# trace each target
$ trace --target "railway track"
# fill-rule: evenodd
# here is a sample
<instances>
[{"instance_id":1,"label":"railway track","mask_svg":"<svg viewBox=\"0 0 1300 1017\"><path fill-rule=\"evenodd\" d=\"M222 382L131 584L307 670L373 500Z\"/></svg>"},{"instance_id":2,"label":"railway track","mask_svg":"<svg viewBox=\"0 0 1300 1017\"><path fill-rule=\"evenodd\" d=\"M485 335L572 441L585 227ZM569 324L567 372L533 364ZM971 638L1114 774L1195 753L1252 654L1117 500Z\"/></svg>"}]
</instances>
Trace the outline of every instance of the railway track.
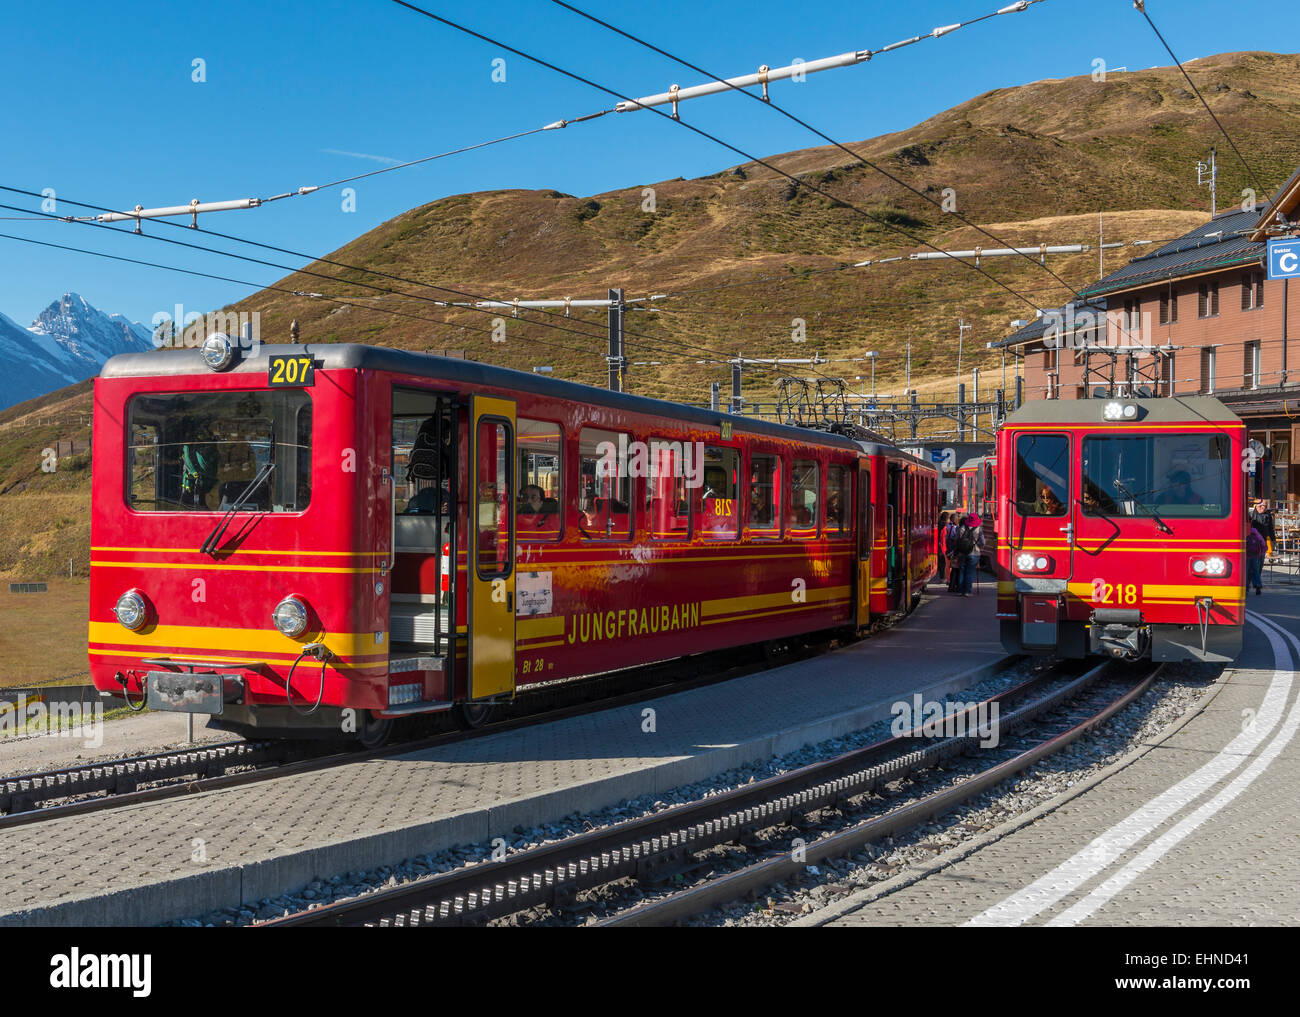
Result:
<instances>
[{"instance_id":1,"label":"railway track","mask_svg":"<svg viewBox=\"0 0 1300 1017\"><path fill-rule=\"evenodd\" d=\"M750 839L829 809L846 809L887 785L937 767L974 749L980 736L919 737L913 732L705 799L488 862L261 923L266 927L297 925L348 926L426 926L479 924L544 908L555 914L577 902L579 895L625 882L651 884L700 867L700 856L722 845ZM671 924L791 876L818 859L845 854L866 843L925 822L1064 747L1132 702L1153 683L1158 669L1138 680L1122 679L1120 695L1103 694L1096 708L1065 713L1047 733L1030 739L1033 744L948 790L921 798L806 845L798 853L786 850L597 924ZM998 702L1000 734L1027 727L1087 693L1113 665L1104 664L1078 675L1078 664L1057 666L952 718L970 722L979 708Z\"/></svg>"},{"instance_id":2,"label":"railway track","mask_svg":"<svg viewBox=\"0 0 1300 1017\"><path fill-rule=\"evenodd\" d=\"M739 664L734 651L705 654L636 668L595 679L573 680L533 694L510 707L518 713L469 731L452 730L403 741L375 750L346 747L339 742L234 741L152 754L89 762L82 765L0 778L0 830L41 821L246 784L349 763L435 747L537 723L561 719L730 680L826 652L835 642L812 642L774 655L757 647Z\"/></svg>"}]
</instances>

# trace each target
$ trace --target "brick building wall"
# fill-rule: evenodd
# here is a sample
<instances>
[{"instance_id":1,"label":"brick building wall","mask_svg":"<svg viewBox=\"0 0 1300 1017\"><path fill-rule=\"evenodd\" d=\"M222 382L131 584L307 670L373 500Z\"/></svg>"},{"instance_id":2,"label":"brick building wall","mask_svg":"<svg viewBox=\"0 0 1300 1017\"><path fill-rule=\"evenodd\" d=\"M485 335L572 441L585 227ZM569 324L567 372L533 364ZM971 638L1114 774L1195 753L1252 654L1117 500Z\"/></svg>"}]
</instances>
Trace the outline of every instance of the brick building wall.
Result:
<instances>
[{"instance_id":1,"label":"brick building wall","mask_svg":"<svg viewBox=\"0 0 1300 1017\"><path fill-rule=\"evenodd\" d=\"M1127 343L1171 348L1158 358L1139 348L1137 354L1142 384L1151 385L1159 378L1158 395L1185 395L1208 392L1212 371L1214 393L1283 385L1283 307L1284 281L1267 281L1258 267L1226 269L1169 281L1109 296L1111 323L1106 335L1107 345ZM1026 399L1079 397L1084 379L1084 353L1067 342L1060 347L1048 350L1040 340L1025 346L1024 383ZM1300 384L1300 288L1297 284L1287 295L1287 384ZM1102 351L1089 351L1095 385L1098 369L1108 378L1110 360ZM1137 324L1124 336L1114 318L1137 314ZM1126 381L1127 355L1116 361L1116 381ZM1158 371L1154 364L1169 357L1173 361Z\"/></svg>"}]
</instances>

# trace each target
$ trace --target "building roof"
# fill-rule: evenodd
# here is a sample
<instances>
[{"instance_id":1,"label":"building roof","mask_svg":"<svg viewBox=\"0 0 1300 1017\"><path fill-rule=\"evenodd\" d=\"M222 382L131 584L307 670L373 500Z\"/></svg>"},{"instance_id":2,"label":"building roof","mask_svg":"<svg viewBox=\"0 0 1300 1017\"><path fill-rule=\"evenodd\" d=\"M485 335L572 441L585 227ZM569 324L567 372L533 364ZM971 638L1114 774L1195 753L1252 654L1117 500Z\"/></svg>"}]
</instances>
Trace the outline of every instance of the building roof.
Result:
<instances>
[{"instance_id":1,"label":"building roof","mask_svg":"<svg viewBox=\"0 0 1300 1017\"><path fill-rule=\"evenodd\" d=\"M1150 253L1131 260L1128 264L1097 282L1080 290L1079 294L1084 297L1133 289L1170 279L1233 266L1257 263L1263 254L1265 245L1250 239L1266 206L1257 203L1248 212L1237 208L1220 213L1208 222Z\"/></svg>"},{"instance_id":2,"label":"building roof","mask_svg":"<svg viewBox=\"0 0 1300 1017\"><path fill-rule=\"evenodd\" d=\"M1217 214L1208 222L1151 252L1137 258L1093 284L1079 289L1079 296L1104 307L1105 295L1137 289L1167 280L1228 268L1258 264L1265 252L1267 239L1300 218L1300 168L1288 179L1267 204L1258 201L1249 211L1236 207ZM1017 346L1041 339L1049 324L1045 314L1019 328L1008 337L990 344L990 348Z\"/></svg>"}]
</instances>

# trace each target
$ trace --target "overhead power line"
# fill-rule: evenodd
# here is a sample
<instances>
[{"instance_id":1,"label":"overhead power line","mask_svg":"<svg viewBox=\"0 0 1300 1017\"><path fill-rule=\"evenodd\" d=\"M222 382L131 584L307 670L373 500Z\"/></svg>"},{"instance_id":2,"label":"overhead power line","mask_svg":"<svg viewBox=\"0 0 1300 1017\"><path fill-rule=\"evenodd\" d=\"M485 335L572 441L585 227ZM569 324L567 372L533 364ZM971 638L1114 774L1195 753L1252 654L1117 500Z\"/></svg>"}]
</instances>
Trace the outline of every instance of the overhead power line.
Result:
<instances>
[{"instance_id":1,"label":"overhead power line","mask_svg":"<svg viewBox=\"0 0 1300 1017\"><path fill-rule=\"evenodd\" d=\"M495 316L494 310L469 304L454 305L449 302L356 280L347 280L302 268L295 268L275 262L152 234L140 234L148 239L211 254L334 282L342 282L372 290L380 294L425 302L450 310L467 310ZM483 300L490 299L478 294L414 280L371 269L197 227L197 232L349 270L385 277L413 285ZM700 345L664 337L650 336L625 330L624 335L641 338L658 348L668 345L692 354L723 358L727 355ZM604 342L606 334L529 318L530 324ZM132 235L114 227L82 217L61 217L51 213L38 213L41 217L66 221L123 235ZM491 329L428 318L420 318L440 325L491 334ZM587 356L590 351L530 337L529 341ZM60 200L78 207L99 209L103 207L63 196ZM39 193L1 184L0 189L39 198ZM270 286L305 298L312 294ZM23 212L29 210L1 203L0 208ZM188 229L180 224L163 220L163 224L181 229ZM547 313L550 319L559 316ZM379 308L366 308L375 312Z\"/></svg>"},{"instance_id":2,"label":"overhead power line","mask_svg":"<svg viewBox=\"0 0 1300 1017\"><path fill-rule=\"evenodd\" d=\"M761 75L763 86L761 95L748 90L755 82L754 75L725 79L631 33L617 27L562 0L551 0L556 4L617 34L712 79L714 84L697 86L686 91L700 95L732 90L763 104L803 127L852 158L950 215L997 243L1007 245L1005 241L954 210L946 209L942 201L913 186L830 136L771 100L765 78ZM1024 11L1032 4L1043 0L1022 0L990 14L963 22L934 29L930 32L883 48L881 53L930 38L937 38L956 30L1000 15ZM1074 287L1044 264L1039 266L1077 298L1079 294ZM820 63L827 65L819 69L842 65L833 63L854 54L846 54ZM638 100L635 106L643 108L662 98L657 96L646 100ZM861 59L869 59L873 51L863 50L856 55ZM954 256L940 252L930 257ZM1010 247L1010 253L1020 255L1020 251ZM1032 256L1024 254L1027 259L1032 261ZM676 118L676 100L673 113Z\"/></svg>"},{"instance_id":3,"label":"overhead power line","mask_svg":"<svg viewBox=\"0 0 1300 1017\"><path fill-rule=\"evenodd\" d=\"M940 251L937 246L884 219L874 216L850 202L826 191L690 123L666 113L657 107L651 106L645 108L781 176L839 205L850 209L866 219L908 238L912 243ZM503 49L531 62L614 97L630 102L636 101L617 91L541 58L419 7L404 0L392 0L397 4L439 23ZM975 271L1037 310L1039 303L969 262L954 258L953 261ZM1021 0L1027 4L1031 0Z\"/></svg>"},{"instance_id":4,"label":"overhead power line","mask_svg":"<svg viewBox=\"0 0 1300 1017\"><path fill-rule=\"evenodd\" d=\"M264 284L222 275L116 255L103 252L8 234L0 232L0 238L126 263L182 274L231 283L260 290L265 289L305 298L320 299L339 306L372 313L379 313L428 322L448 328L467 328L490 333L490 329L456 325L437 319L386 308L382 309L351 302L338 296L294 290L272 284ZM533 338L529 341L562 350L587 355L587 351Z\"/></svg>"}]
</instances>

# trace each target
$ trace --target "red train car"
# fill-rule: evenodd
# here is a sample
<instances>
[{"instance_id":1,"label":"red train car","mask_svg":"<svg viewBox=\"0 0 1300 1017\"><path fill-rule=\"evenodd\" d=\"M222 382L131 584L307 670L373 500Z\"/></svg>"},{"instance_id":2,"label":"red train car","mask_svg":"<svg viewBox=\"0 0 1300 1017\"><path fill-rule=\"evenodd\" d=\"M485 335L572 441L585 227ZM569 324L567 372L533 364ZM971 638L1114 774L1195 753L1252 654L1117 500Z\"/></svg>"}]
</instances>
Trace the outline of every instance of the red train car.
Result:
<instances>
[{"instance_id":1,"label":"red train car","mask_svg":"<svg viewBox=\"0 0 1300 1017\"><path fill-rule=\"evenodd\" d=\"M968 515L973 513L980 518L984 545L979 567L994 571L997 554L997 455L986 455L967 460L957 471L958 484L961 500L961 511Z\"/></svg>"},{"instance_id":2,"label":"red train car","mask_svg":"<svg viewBox=\"0 0 1300 1017\"><path fill-rule=\"evenodd\" d=\"M220 726L247 734L348 734L374 744L403 716L455 709L466 724L481 721L492 705L540 683L816 631L860 629L879 615L908 609L936 566L928 540L936 512L936 471L892 446L595 389L467 361L354 345L262 347L250 355L214 338L203 349L127 355L111 359L96 382L89 663L95 685L155 708L210 713Z\"/></svg>"},{"instance_id":3,"label":"red train car","mask_svg":"<svg viewBox=\"0 0 1300 1017\"><path fill-rule=\"evenodd\" d=\"M1242 465L1247 436L1243 421L1213 397L1035 401L1009 416L998 434L998 612L1003 645L1010 651L1053 652L1073 658L1093 654L1130 659L1231 662L1240 651L1244 616L1246 487Z\"/></svg>"}]
</instances>

